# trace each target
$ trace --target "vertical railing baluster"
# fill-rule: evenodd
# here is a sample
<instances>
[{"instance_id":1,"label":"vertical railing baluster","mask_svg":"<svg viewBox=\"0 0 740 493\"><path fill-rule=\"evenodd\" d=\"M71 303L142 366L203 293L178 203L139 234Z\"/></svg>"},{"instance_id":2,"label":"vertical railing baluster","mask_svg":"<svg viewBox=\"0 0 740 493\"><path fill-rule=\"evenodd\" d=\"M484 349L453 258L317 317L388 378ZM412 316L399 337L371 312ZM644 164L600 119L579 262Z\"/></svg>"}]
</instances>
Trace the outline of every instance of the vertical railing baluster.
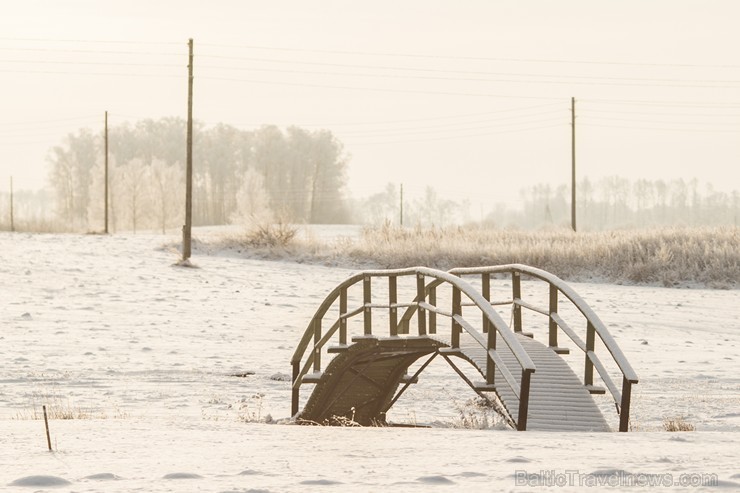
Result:
<instances>
[{"instance_id":1,"label":"vertical railing baluster","mask_svg":"<svg viewBox=\"0 0 740 493\"><path fill-rule=\"evenodd\" d=\"M437 315L435 311L429 311L429 334L436 334L436 315ZM436 287L430 287L428 295L429 304L436 308Z\"/></svg>"},{"instance_id":2,"label":"vertical railing baluster","mask_svg":"<svg viewBox=\"0 0 740 493\"><path fill-rule=\"evenodd\" d=\"M493 360L490 355L490 351L496 351L496 340L497 332L495 328L491 326L487 335L487 354L486 377L486 382L489 384L495 384L495 364Z\"/></svg>"},{"instance_id":3,"label":"vertical railing baluster","mask_svg":"<svg viewBox=\"0 0 740 493\"><path fill-rule=\"evenodd\" d=\"M590 358L589 352L593 352L595 344L595 328L589 320L587 323L586 346L585 364L584 381L585 386L593 385L593 373L594 365Z\"/></svg>"},{"instance_id":4,"label":"vertical railing baluster","mask_svg":"<svg viewBox=\"0 0 740 493\"><path fill-rule=\"evenodd\" d=\"M340 292L339 315L339 322L340 326L339 331L339 345L347 345L347 320L346 316L347 312L347 287L343 287Z\"/></svg>"},{"instance_id":5,"label":"vertical railing baluster","mask_svg":"<svg viewBox=\"0 0 740 493\"><path fill-rule=\"evenodd\" d=\"M522 319L521 306L516 303L521 300L521 277L519 272L515 271L512 274L513 307L512 305L514 320L514 332L522 332Z\"/></svg>"},{"instance_id":6,"label":"vertical railing baluster","mask_svg":"<svg viewBox=\"0 0 740 493\"><path fill-rule=\"evenodd\" d=\"M520 431L525 431L527 426L528 408L529 402L531 371L523 369L521 377L520 398L518 413L517 430Z\"/></svg>"},{"instance_id":7,"label":"vertical railing baluster","mask_svg":"<svg viewBox=\"0 0 740 493\"><path fill-rule=\"evenodd\" d=\"M490 273L483 273L481 280L481 289L483 298L490 303L491 296L490 295ZM483 332L486 333L490 330L490 322L486 314L484 312L482 315L482 324Z\"/></svg>"},{"instance_id":8,"label":"vertical railing baluster","mask_svg":"<svg viewBox=\"0 0 740 493\"><path fill-rule=\"evenodd\" d=\"M451 332L451 348L460 348L460 338L461 326L456 320L455 316L460 316L462 311L461 302L461 292L459 288L455 286L453 289L452 312Z\"/></svg>"},{"instance_id":9,"label":"vertical railing baluster","mask_svg":"<svg viewBox=\"0 0 740 493\"><path fill-rule=\"evenodd\" d=\"M291 416L295 416L298 412L299 408L299 403L300 387L295 385L299 374L300 374L300 360L292 363L292 397Z\"/></svg>"},{"instance_id":10,"label":"vertical railing baluster","mask_svg":"<svg viewBox=\"0 0 740 493\"><path fill-rule=\"evenodd\" d=\"M319 345L321 338L322 322L320 318L313 321L314 329L314 372L321 372L321 349Z\"/></svg>"},{"instance_id":11,"label":"vertical railing baluster","mask_svg":"<svg viewBox=\"0 0 740 493\"><path fill-rule=\"evenodd\" d=\"M421 307L417 305L418 333L419 336L426 335L426 311ZM426 298L425 291L425 277L421 274L417 274L416 284L417 290L417 294L416 296L419 303L423 302Z\"/></svg>"},{"instance_id":12,"label":"vertical railing baluster","mask_svg":"<svg viewBox=\"0 0 740 493\"><path fill-rule=\"evenodd\" d=\"M558 347L558 326L551 314L557 314L558 308L558 288L554 285L550 283L549 300L549 310L550 314L549 319L549 346L553 348Z\"/></svg>"},{"instance_id":13,"label":"vertical railing baluster","mask_svg":"<svg viewBox=\"0 0 740 493\"><path fill-rule=\"evenodd\" d=\"M485 311L483 314L483 329L484 333L487 333L487 351L486 374L486 383L491 384L495 384L495 364L490 355L490 351L496 349L496 341L497 333L494 327L491 323ZM481 281L482 285L482 294L485 300L490 304L491 297L490 292L490 273L483 273Z\"/></svg>"},{"instance_id":14,"label":"vertical railing baluster","mask_svg":"<svg viewBox=\"0 0 740 493\"><path fill-rule=\"evenodd\" d=\"M391 337L398 335L398 330L397 307L395 306L397 303L397 276L392 275L388 277L389 285L389 332Z\"/></svg>"},{"instance_id":15,"label":"vertical railing baluster","mask_svg":"<svg viewBox=\"0 0 740 493\"><path fill-rule=\"evenodd\" d=\"M363 315L364 321L364 335L372 335L372 315L370 306L372 297L371 296L371 277L366 275L363 279L363 301L364 311Z\"/></svg>"},{"instance_id":16,"label":"vertical railing baluster","mask_svg":"<svg viewBox=\"0 0 740 493\"><path fill-rule=\"evenodd\" d=\"M290 415L295 416L298 412L298 402L300 399L301 394L301 390L300 386L295 384L296 380L298 380L298 376L301 372L301 361L293 361L293 387L291 403L290 410Z\"/></svg>"},{"instance_id":17,"label":"vertical railing baluster","mask_svg":"<svg viewBox=\"0 0 740 493\"><path fill-rule=\"evenodd\" d=\"M630 405L631 397L631 388L632 384L627 378L623 376L622 396L620 410L620 425L619 432L627 432L629 429Z\"/></svg>"}]
</instances>

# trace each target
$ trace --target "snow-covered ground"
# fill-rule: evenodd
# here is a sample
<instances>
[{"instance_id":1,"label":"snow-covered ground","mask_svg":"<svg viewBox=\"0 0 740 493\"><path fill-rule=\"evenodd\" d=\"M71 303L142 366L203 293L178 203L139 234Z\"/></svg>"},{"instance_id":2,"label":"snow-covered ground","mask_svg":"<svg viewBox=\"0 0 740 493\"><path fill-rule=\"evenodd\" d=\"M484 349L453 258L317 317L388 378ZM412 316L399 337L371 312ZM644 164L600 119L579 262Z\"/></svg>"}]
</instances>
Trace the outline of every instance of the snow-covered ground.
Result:
<instances>
[{"instance_id":1,"label":"snow-covered ground","mask_svg":"<svg viewBox=\"0 0 740 493\"><path fill-rule=\"evenodd\" d=\"M434 428L335 428L294 426L279 423L290 414L289 359L317 305L351 270L293 263L250 260L226 255L194 256L197 270L172 266L179 254L162 246L178 238L152 235L40 235L0 233L0 489L27 491L305 491L378 491L392 487L402 491L491 491L524 489L587 490L596 484L644 491L643 482L659 482L668 489L687 490L681 483L715 479L726 491L740 490L740 290L675 289L579 283L572 285L609 327L641 379L633 392L632 434L566 434L452 428L472 393L446 366L433 364L416 387L399 401L390 418L399 422L437 423ZM32 419L44 404L78 419L49 421L54 452L47 451L43 421ZM664 418L682 417L698 429L694 433L663 432ZM617 422L608 400L600 402L610 423Z\"/></svg>"}]
</instances>

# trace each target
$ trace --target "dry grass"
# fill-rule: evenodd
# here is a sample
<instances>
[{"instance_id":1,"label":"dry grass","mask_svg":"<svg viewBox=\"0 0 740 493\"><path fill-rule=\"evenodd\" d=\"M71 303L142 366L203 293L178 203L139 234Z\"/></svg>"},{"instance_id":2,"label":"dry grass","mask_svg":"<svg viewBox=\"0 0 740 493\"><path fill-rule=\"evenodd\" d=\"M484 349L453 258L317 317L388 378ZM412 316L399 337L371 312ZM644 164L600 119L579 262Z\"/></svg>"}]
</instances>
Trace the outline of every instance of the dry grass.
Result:
<instances>
[{"instance_id":1,"label":"dry grass","mask_svg":"<svg viewBox=\"0 0 740 493\"><path fill-rule=\"evenodd\" d=\"M695 431L695 427L693 424L686 422L683 417L678 417L674 418L666 418L663 423L663 427L665 431L672 432L678 432Z\"/></svg>"},{"instance_id":2,"label":"dry grass","mask_svg":"<svg viewBox=\"0 0 740 493\"><path fill-rule=\"evenodd\" d=\"M311 238L305 239L281 231L285 226L276 225L272 230L258 230L243 238L228 238L207 248L229 248L245 255L255 255L262 258L287 259L354 268L400 268L419 265L445 270L452 268L519 263L543 269L571 281L595 281L673 286L681 284L697 284L715 288L731 288L740 285L740 228L681 228L575 233L569 230L517 231L473 227L427 228L400 228L389 226L365 229L358 238L326 243Z\"/></svg>"},{"instance_id":3,"label":"dry grass","mask_svg":"<svg viewBox=\"0 0 740 493\"><path fill-rule=\"evenodd\" d=\"M480 397L477 397L461 403L454 398L453 401L458 416L453 422L453 426L457 428L474 429L484 429L514 427L502 410L500 405L494 401Z\"/></svg>"},{"instance_id":4,"label":"dry grass","mask_svg":"<svg viewBox=\"0 0 740 493\"><path fill-rule=\"evenodd\" d=\"M697 282L705 284L731 284L740 282L740 235L737 228L695 229L668 229L588 233L576 233L566 230L527 232L471 228L425 229L401 229L386 227L367 231L347 254L358 259L372 258L382 267L392 268L414 265L424 265L445 270L454 267L522 263L547 270L565 278L587 279L593 278L616 282L657 283L668 285L683 282Z\"/></svg>"},{"instance_id":5,"label":"dry grass","mask_svg":"<svg viewBox=\"0 0 740 493\"><path fill-rule=\"evenodd\" d=\"M73 404L68 398L61 396L57 389L44 389L33 393L29 409L17 413L13 419L20 420L44 420L44 415L43 408L46 407L46 412L48 420L78 420L101 419L127 419L129 414L118 408L114 408L110 414L100 409L83 408Z\"/></svg>"}]
</instances>

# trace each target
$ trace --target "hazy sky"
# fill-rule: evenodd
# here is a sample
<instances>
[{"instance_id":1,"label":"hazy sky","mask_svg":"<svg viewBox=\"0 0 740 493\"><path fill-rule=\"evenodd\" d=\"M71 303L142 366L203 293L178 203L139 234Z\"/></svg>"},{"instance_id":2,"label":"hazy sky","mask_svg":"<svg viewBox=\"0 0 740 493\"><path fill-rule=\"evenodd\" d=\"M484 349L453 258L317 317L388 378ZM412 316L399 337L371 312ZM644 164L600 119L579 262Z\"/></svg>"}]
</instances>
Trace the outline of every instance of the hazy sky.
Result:
<instances>
[{"instance_id":1,"label":"hazy sky","mask_svg":"<svg viewBox=\"0 0 740 493\"><path fill-rule=\"evenodd\" d=\"M186 115L187 38L195 39L195 118L210 125L221 122L248 129L268 123L332 129L350 155L350 190L354 195L365 196L382 189L387 182L402 183L411 199L430 184L445 196L481 204L516 200L520 188L539 182L566 183L570 178L570 98L576 97L578 173L593 179L617 174L632 178L698 178L726 191L740 186L740 1L593 1L396 0L356 1L136 0L105 2L90 0L0 0L0 190L7 190L11 174L18 189L37 189L46 183L48 149L82 126L102 132L103 112L108 109L110 125L147 118Z\"/></svg>"}]
</instances>

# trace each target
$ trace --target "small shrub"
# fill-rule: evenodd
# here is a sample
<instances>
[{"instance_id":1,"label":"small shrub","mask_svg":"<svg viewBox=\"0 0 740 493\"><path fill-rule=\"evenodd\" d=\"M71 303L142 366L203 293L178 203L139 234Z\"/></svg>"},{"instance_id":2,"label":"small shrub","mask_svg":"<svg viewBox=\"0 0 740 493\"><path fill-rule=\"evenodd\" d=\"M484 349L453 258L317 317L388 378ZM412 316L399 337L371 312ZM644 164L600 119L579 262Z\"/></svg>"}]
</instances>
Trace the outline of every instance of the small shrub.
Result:
<instances>
[{"instance_id":1,"label":"small shrub","mask_svg":"<svg viewBox=\"0 0 740 493\"><path fill-rule=\"evenodd\" d=\"M453 425L458 428L475 429L481 429L500 428L506 426L508 420L499 408L499 405L493 400L477 397L466 401L462 404L455 400L454 404L459 416L454 420Z\"/></svg>"},{"instance_id":2,"label":"small shrub","mask_svg":"<svg viewBox=\"0 0 740 493\"><path fill-rule=\"evenodd\" d=\"M295 226L280 221L276 223L257 224L251 227L243 238L243 242L250 247L257 247L261 248L268 247L287 247L294 239L298 230Z\"/></svg>"},{"instance_id":3,"label":"small shrub","mask_svg":"<svg viewBox=\"0 0 740 493\"><path fill-rule=\"evenodd\" d=\"M695 431L695 427L693 424L686 422L683 417L678 417L676 418L665 418L663 425L664 429L669 432L688 431Z\"/></svg>"},{"instance_id":4,"label":"small shrub","mask_svg":"<svg viewBox=\"0 0 740 493\"><path fill-rule=\"evenodd\" d=\"M249 423L258 422L263 422L262 413L264 393L257 393L248 398L245 397L241 399L238 411L238 420ZM270 422L272 419L270 416Z\"/></svg>"}]
</instances>

